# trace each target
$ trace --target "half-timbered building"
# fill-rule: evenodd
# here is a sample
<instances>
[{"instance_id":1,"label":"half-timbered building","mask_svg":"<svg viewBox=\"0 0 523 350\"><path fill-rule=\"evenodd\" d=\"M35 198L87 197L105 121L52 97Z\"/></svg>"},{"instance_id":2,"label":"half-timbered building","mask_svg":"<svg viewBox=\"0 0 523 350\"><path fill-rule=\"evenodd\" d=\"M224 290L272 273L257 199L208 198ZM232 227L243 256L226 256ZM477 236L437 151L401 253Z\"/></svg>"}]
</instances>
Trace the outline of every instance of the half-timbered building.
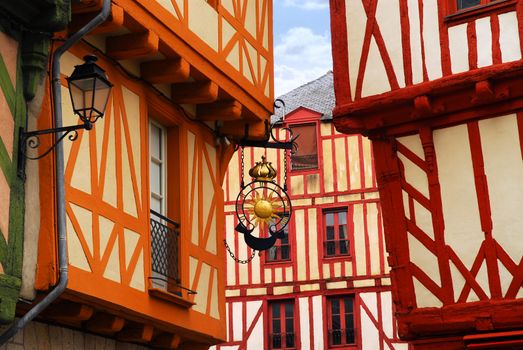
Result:
<instances>
[{"instance_id":1,"label":"half-timbered building","mask_svg":"<svg viewBox=\"0 0 523 350\"><path fill-rule=\"evenodd\" d=\"M273 121L275 126L274 133L281 141L289 137L283 128L289 128L297 135L298 151L294 154L281 150L257 148L245 148L243 152L246 182L249 169L264 156L276 166L279 176L274 180L282 186L286 181L293 206L293 212L284 238L277 241L275 246L255 256L249 264L240 264L228 256L227 262L226 309L228 342L214 348L220 350L308 349L408 349L407 345L399 341L392 317L393 310L389 275L383 237L381 213L370 142L359 134L345 135L336 131L332 122L331 112L334 105L333 76L330 72L323 76L282 96L285 107L278 109ZM241 180L242 159L240 150L233 156L224 182L225 222L225 240L236 258L247 261L253 252L245 243L241 233L234 231L239 219L235 213L235 203Z\"/></svg>"},{"instance_id":2,"label":"half-timbered building","mask_svg":"<svg viewBox=\"0 0 523 350\"><path fill-rule=\"evenodd\" d=\"M205 349L226 339L225 256L221 240L224 222L222 182L234 148L229 141L248 133L250 139L264 139L273 104L272 0L110 0L50 1L4 1L0 7L0 123L0 320L10 324L15 316L36 315L38 322L17 321L0 339L2 343L19 330L7 348L35 348L39 343L57 348L114 348L117 340L122 348L133 348L129 343L168 349ZM17 166L24 155L37 156L53 145L54 138L41 136L39 142L18 143L20 125L29 130L81 124L70 101L67 78L89 53L98 56L96 62L113 85L104 114L89 130L81 130L64 140L44 158ZM34 54L11 37L10 28L16 28L23 39L38 34L46 39L35 44L41 50ZM21 63L28 55L42 65L38 83L23 81L21 70L35 68ZM75 35L102 12L107 14L105 21L80 38ZM38 25L55 11L61 24ZM32 95L24 95L23 82L35 87ZM35 99L28 116L26 121L25 102ZM43 311L37 308L41 301L53 303ZM27 186L25 206L23 186ZM61 48L71 46L62 55Z\"/></svg>"},{"instance_id":3,"label":"half-timbered building","mask_svg":"<svg viewBox=\"0 0 523 350\"><path fill-rule=\"evenodd\" d=\"M391 269L392 293L400 337L412 341L415 349L490 349L521 348L523 341L522 239L523 185L523 101L522 97L523 67L522 55L523 1L389 0L331 0L336 104L333 121L338 131L348 134L360 132L371 138L384 224L386 245Z\"/></svg>"}]
</instances>

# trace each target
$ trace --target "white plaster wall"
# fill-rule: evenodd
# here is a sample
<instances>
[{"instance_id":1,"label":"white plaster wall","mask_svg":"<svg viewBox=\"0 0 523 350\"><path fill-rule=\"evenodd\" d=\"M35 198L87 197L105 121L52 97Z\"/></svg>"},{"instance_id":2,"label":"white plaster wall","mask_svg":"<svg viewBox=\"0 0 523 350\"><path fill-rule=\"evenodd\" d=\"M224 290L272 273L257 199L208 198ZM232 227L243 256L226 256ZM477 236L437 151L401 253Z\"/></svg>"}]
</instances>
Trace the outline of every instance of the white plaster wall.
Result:
<instances>
[{"instance_id":1,"label":"white plaster wall","mask_svg":"<svg viewBox=\"0 0 523 350\"><path fill-rule=\"evenodd\" d=\"M469 70L467 36L467 23L458 25L449 28L448 32L449 42L449 46L451 62L451 67L452 73L457 73L464 72Z\"/></svg>"}]
</instances>

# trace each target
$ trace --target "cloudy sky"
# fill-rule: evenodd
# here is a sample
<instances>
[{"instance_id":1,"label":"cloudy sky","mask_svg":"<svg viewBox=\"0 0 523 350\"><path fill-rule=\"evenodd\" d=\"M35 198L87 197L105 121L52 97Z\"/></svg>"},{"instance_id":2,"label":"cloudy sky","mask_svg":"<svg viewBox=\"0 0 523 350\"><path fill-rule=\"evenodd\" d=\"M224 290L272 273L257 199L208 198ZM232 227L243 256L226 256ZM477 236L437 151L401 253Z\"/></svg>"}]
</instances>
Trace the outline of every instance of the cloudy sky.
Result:
<instances>
[{"instance_id":1,"label":"cloudy sky","mask_svg":"<svg viewBox=\"0 0 523 350\"><path fill-rule=\"evenodd\" d=\"M295 88L319 77L332 68L329 11L329 0L274 0L273 10L274 14L274 47L275 69L275 96L279 96Z\"/></svg>"}]
</instances>

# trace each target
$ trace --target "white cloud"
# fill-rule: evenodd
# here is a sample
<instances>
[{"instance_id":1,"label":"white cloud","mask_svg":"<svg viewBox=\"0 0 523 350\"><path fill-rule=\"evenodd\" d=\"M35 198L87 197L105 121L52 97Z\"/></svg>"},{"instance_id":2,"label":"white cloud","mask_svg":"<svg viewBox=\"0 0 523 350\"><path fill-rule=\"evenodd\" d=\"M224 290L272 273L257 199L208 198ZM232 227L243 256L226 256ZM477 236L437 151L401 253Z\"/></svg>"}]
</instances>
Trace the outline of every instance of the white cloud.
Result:
<instances>
[{"instance_id":1,"label":"white cloud","mask_svg":"<svg viewBox=\"0 0 523 350\"><path fill-rule=\"evenodd\" d=\"M289 7L296 7L308 10L311 10L324 9L329 7L328 0L283 0L283 5Z\"/></svg>"},{"instance_id":2,"label":"white cloud","mask_svg":"<svg viewBox=\"0 0 523 350\"><path fill-rule=\"evenodd\" d=\"M310 28L302 27L294 27L282 36L281 41L274 47L275 65L275 96L279 96L289 91L323 75L328 71L332 69L332 58L331 45L329 33L321 34L314 33Z\"/></svg>"}]
</instances>

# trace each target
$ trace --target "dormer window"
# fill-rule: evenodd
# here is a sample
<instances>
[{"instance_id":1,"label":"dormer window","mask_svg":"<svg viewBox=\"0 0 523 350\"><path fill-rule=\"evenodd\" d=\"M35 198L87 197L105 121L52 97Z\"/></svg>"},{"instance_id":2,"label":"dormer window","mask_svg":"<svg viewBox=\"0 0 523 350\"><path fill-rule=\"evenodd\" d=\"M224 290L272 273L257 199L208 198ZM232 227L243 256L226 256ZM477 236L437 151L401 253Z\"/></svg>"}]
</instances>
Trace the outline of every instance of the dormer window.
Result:
<instances>
[{"instance_id":1,"label":"dormer window","mask_svg":"<svg viewBox=\"0 0 523 350\"><path fill-rule=\"evenodd\" d=\"M296 153L291 155L291 171L301 171L314 169L318 169L318 155L317 132L316 122L311 124L293 125L291 127L293 135L300 135L297 139L298 149Z\"/></svg>"}]
</instances>

